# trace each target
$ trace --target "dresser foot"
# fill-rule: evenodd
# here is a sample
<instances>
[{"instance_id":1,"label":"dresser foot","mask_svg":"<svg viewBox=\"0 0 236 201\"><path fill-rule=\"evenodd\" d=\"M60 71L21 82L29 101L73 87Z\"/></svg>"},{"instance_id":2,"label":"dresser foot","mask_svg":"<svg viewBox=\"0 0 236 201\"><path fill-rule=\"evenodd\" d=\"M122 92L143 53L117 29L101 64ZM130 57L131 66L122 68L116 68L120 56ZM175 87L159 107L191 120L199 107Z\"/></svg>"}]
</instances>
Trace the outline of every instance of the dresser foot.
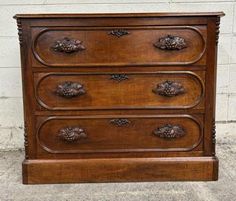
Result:
<instances>
[{"instance_id":1,"label":"dresser foot","mask_svg":"<svg viewBox=\"0 0 236 201\"><path fill-rule=\"evenodd\" d=\"M62 183L71 183L94 182L131 182L154 181L214 181L218 179L218 159L215 157L177 157L173 158L131 158L97 159L76 159L46 160L25 160L23 163L23 184L39 184Z\"/></svg>"}]
</instances>

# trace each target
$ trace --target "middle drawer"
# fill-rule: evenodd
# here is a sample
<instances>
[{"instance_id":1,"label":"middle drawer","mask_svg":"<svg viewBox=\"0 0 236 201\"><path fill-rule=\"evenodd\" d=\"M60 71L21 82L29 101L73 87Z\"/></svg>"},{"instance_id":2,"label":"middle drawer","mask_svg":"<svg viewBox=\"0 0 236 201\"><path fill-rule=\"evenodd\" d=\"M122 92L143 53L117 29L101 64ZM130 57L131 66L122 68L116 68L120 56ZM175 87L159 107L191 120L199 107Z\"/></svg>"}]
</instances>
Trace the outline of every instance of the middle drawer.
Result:
<instances>
[{"instance_id":1,"label":"middle drawer","mask_svg":"<svg viewBox=\"0 0 236 201\"><path fill-rule=\"evenodd\" d=\"M161 109L182 109L191 108L204 109L204 83L205 73L201 71L192 72L188 71L160 71L153 73L128 73L122 74L100 73L92 73L88 74L80 73L35 73L35 96L38 103L43 108L51 110L70 110L93 109Z\"/></svg>"}]
</instances>

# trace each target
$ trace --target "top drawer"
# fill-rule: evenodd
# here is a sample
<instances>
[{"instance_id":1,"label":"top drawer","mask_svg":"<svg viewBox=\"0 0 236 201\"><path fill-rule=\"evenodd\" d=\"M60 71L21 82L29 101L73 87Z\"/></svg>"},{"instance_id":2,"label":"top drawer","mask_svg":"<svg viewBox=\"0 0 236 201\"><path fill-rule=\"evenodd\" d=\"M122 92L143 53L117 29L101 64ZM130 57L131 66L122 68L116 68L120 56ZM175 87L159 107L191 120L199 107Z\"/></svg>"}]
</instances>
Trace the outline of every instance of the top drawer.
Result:
<instances>
[{"instance_id":1,"label":"top drawer","mask_svg":"<svg viewBox=\"0 0 236 201\"><path fill-rule=\"evenodd\" d=\"M39 67L43 65L50 67L75 67L84 66L88 67L95 66L138 66L143 65L147 66L162 65L188 65L193 64L202 65L206 65L206 57L205 53L206 45L206 26L155 26L111 27L47 27L49 28L36 27L32 28L32 35L33 39L32 50L35 58L32 62L34 67Z\"/></svg>"}]
</instances>

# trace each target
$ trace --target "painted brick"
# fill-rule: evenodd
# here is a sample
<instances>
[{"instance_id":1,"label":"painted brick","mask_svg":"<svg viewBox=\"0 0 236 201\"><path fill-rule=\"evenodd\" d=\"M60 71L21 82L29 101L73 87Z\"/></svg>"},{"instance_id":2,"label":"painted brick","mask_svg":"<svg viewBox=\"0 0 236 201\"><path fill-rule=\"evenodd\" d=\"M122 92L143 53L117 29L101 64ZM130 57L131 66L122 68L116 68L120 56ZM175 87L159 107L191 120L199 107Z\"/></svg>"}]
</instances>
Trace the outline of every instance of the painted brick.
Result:
<instances>
[{"instance_id":1,"label":"painted brick","mask_svg":"<svg viewBox=\"0 0 236 201\"><path fill-rule=\"evenodd\" d=\"M19 127L23 126L23 107L22 98L0 98L0 127Z\"/></svg>"},{"instance_id":2,"label":"painted brick","mask_svg":"<svg viewBox=\"0 0 236 201\"><path fill-rule=\"evenodd\" d=\"M3 97L22 97L22 92L21 79L21 75L20 68L0 68L0 98Z\"/></svg>"},{"instance_id":3,"label":"painted brick","mask_svg":"<svg viewBox=\"0 0 236 201\"><path fill-rule=\"evenodd\" d=\"M20 52L18 38L16 37L0 37L0 68L3 67L19 67L20 65Z\"/></svg>"},{"instance_id":4,"label":"painted brick","mask_svg":"<svg viewBox=\"0 0 236 201\"><path fill-rule=\"evenodd\" d=\"M236 64L231 64L229 68L229 89L230 93L236 93L236 78L235 80L236 76Z\"/></svg>"},{"instance_id":5,"label":"painted brick","mask_svg":"<svg viewBox=\"0 0 236 201\"><path fill-rule=\"evenodd\" d=\"M21 128L0 128L0 150L9 150L22 149L24 146L24 134L23 127L19 127Z\"/></svg>"},{"instance_id":6,"label":"painted brick","mask_svg":"<svg viewBox=\"0 0 236 201\"><path fill-rule=\"evenodd\" d=\"M227 121L228 99L228 95L226 94L217 94L216 99L216 121Z\"/></svg>"},{"instance_id":7,"label":"painted brick","mask_svg":"<svg viewBox=\"0 0 236 201\"><path fill-rule=\"evenodd\" d=\"M229 64L230 62L231 48L232 38L231 34L230 36L228 35L220 35L218 47L218 64Z\"/></svg>"},{"instance_id":8,"label":"painted brick","mask_svg":"<svg viewBox=\"0 0 236 201\"><path fill-rule=\"evenodd\" d=\"M234 36L232 40L232 44L231 59L231 63L234 63L236 67L236 36ZM235 20L236 22L236 19Z\"/></svg>"},{"instance_id":9,"label":"painted brick","mask_svg":"<svg viewBox=\"0 0 236 201\"><path fill-rule=\"evenodd\" d=\"M236 94L230 94L229 96L229 100L228 115L228 119L231 120L236 120Z\"/></svg>"},{"instance_id":10,"label":"painted brick","mask_svg":"<svg viewBox=\"0 0 236 201\"><path fill-rule=\"evenodd\" d=\"M226 15L222 18L221 19L221 27L220 29L221 33L232 33L233 19L234 5L233 1L232 3L221 3L223 2L215 3L209 3L207 2L203 4L202 2L200 3L171 3L170 6L170 11L177 12L200 12L219 11L224 11Z\"/></svg>"},{"instance_id":11,"label":"painted brick","mask_svg":"<svg viewBox=\"0 0 236 201\"><path fill-rule=\"evenodd\" d=\"M217 68L217 93L228 93L229 83L229 66L227 65L218 65Z\"/></svg>"},{"instance_id":12,"label":"painted brick","mask_svg":"<svg viewBox=\"0 0 236 201\"><path fill-rule=\"evenodd\" d=\"M236 19L235 21L236 17L236 2L234 5L234 20L233 31L236 35Z\"/></svg>"}]
</instances>

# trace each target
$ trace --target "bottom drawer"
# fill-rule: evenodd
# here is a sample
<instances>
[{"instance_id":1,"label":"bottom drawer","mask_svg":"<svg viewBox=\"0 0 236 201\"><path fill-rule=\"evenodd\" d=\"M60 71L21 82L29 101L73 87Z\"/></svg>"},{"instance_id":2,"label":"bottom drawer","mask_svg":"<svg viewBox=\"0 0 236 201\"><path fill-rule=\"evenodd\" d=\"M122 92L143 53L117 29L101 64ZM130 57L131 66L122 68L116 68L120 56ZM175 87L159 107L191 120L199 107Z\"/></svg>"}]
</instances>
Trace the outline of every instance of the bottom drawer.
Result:
<instances>
[{"instance_id":1,"label":"bottom drawer","mask_svg":"<svg viewBox=\"0 0 236 201\"><path fill-rule=\"evenodd\" d=\"M157 151L172 152L185 151L190 151L194 149L199 149L198 146L201 143L203 134L202 127L202 120L189 115L172 115L138 116L128 116L73 116L67 117L63 116L57 117L38 117L37 141L40 148L47 152L57 154L80 153L100 153L104 152L108 153L123 152L134 152Z\"/></svg>"}]
</instances>

